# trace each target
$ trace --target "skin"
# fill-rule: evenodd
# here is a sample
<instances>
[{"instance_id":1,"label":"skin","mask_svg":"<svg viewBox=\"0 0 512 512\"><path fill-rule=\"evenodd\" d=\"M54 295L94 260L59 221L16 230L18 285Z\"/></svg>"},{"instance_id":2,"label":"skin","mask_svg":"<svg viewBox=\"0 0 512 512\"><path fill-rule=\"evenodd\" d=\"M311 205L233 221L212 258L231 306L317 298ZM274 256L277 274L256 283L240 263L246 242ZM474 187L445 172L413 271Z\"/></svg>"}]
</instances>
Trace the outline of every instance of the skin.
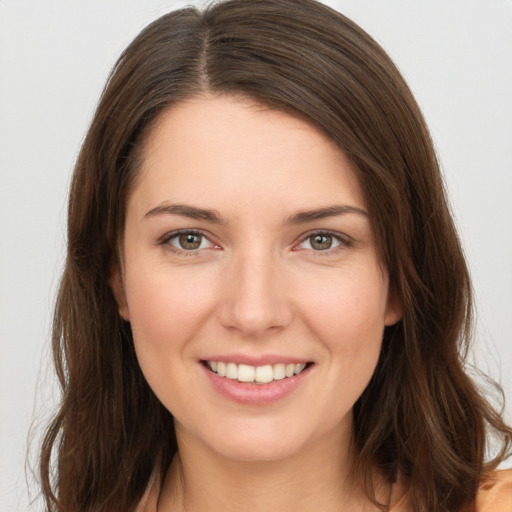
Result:
<instances>
[{"instance_id":1,"label":"skin","mask_svg":"<svg viewBox=\"0 0 512 512\"><path fill-rule=\"evenodd\" d=\"M204 95L173 106L160 115L146 140L140 173L128 198L120 267L113 272L112 283L121 315L131 323L138 359L150 387L174 416L179 449L165 480L159 502L159 511L174 510L362 510L366 501L350 474L353 405L371 378L378 359L384 327L399 321L402 311L390 291L387 274L377 257L363 194L351 164L338 147L308 123L239 98ZM253 356L270 355L313 362L291 393L265 406L240 404L220 394L210 383L203 362L223 354ZM189 211L168 208L176 204L215 211L223 222L190 217ZM333 206L354 209L316 219L296 214ZM199 249L183 249L175 230L194 230Z\"/></svg>"}]
</instances>

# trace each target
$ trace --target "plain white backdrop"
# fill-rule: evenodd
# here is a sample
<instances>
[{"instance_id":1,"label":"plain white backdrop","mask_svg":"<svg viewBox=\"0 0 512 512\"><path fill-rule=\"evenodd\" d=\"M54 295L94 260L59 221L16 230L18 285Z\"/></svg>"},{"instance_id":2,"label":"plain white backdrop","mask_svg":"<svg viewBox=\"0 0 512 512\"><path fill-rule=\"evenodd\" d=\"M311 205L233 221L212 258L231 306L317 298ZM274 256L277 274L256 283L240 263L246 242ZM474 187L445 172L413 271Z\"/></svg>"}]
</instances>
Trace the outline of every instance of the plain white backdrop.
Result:
<instances>
[{"instance_id":1,"label":"plain white backdrop","mask_svg":"<svg viewBox=\"0 0 512 512\"><path fill-rule=\"evenodd\" d=\"M58 0L0 0L0 511L13 512L41 510L41 504L30 507L24 466L30 426L46 421L58 398L49 362L49 342L52 307L64 256L66 193L73 165L108 72L122 50L145 25L165 12L191 2L167 0L90 0L86 2ZM478 307L475 356L477 365L504 386L508 401L507 418L512 422L512 0L427 0L412 2L405 0L331 0L327 2L357 22L382 44L405 75L429 123L443 168L454 211L471 268Z\"/></svg>"}]
</instances>

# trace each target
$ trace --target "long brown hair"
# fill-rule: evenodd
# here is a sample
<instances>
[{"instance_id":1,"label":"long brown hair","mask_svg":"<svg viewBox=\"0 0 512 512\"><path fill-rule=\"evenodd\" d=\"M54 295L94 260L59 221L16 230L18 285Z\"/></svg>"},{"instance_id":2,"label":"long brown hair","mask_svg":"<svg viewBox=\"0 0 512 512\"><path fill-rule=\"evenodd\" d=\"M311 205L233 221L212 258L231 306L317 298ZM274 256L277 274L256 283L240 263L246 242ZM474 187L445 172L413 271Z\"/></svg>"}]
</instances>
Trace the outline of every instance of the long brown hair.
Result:
<instances>
[{"instance_id":1,"label":"long brown hair","mask_svg":"<svg viewBox=\"0 0 512 512\"><path fill-rule=\"evenodd\" d=\"M498 464L510 449L512 432L480 393L465 372L465 359L471 332L471 285L461 246L451 218L434 149L420 111L401 75L381 47L353 22L315 0L229 0L211 5L202 12L189 7L166 15L149 25L122 54L109 78L77 162L69 198L67 259L55 311L53 330L54 361L62 390L62 403L44 438L39 465L47 510L68 512L133 511L144 491L157 460L164 471L177 448L172 416L159 402L144 379L136 359L130 325L122 320L108 282L124 223L125 199L137 175L144 138L160 111L200 92L243 96L309 121L337 143L354 163L365 195L378 248L404 312L403 320L385 331L380 360L371 382L354 407L356 458L355 469L364 480L369 498L374 499L371 474L377 469L390 483L400 476L407 483L412 511L459 511L472 503L483 475ZM496 433L504 448L495 459L486 462L485 453L488 432Z\"/></svg>"}]
</instances>

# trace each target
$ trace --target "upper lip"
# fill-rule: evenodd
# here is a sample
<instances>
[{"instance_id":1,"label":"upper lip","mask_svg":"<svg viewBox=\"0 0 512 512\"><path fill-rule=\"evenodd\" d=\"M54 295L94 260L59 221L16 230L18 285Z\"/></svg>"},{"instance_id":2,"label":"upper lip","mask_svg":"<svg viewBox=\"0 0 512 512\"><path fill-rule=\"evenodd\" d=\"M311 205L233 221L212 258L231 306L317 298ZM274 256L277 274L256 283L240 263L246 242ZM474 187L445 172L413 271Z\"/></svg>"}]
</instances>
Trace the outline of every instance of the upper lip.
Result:
<instances>
[{"instance_id":1,"label":"upper lip","mask_svg":"<svg viewBox=\"0 0 512 512\"><path fill-rule=\"evenodd\" d=\"M256 355L232 354L221 354L219 355L214 355L203 358L202 361L210 361L230 363L240 364L244 364L255 367L260 366L280 364L306 364L313 361L309 359L292 356L265 354L254 356Z\"/></svg>"}]
</instances>

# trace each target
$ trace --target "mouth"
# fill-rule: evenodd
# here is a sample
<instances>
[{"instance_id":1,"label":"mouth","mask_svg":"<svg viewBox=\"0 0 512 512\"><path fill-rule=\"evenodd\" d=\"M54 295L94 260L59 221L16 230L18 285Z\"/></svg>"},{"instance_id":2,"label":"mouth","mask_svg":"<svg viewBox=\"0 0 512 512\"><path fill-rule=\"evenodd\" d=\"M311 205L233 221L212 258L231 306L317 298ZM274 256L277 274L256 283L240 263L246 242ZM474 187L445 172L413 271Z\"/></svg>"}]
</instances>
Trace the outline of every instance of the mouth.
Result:
<instances>
[{"instance_id":1,"label":"mouth","mask_svg":"<svg viewBox=\"0 0 512 512\"><path fill-rule=\"evenodd\" d=\"M283 380L298 375L313 364L312 362L304 363L286 363L270 364L259 366L253 366L245 364L237 364L232 362L214 361L208 360L202 362L210 371L221 377L243 383L266 384L276 381Z\"/></svg>"}]
</instances>

